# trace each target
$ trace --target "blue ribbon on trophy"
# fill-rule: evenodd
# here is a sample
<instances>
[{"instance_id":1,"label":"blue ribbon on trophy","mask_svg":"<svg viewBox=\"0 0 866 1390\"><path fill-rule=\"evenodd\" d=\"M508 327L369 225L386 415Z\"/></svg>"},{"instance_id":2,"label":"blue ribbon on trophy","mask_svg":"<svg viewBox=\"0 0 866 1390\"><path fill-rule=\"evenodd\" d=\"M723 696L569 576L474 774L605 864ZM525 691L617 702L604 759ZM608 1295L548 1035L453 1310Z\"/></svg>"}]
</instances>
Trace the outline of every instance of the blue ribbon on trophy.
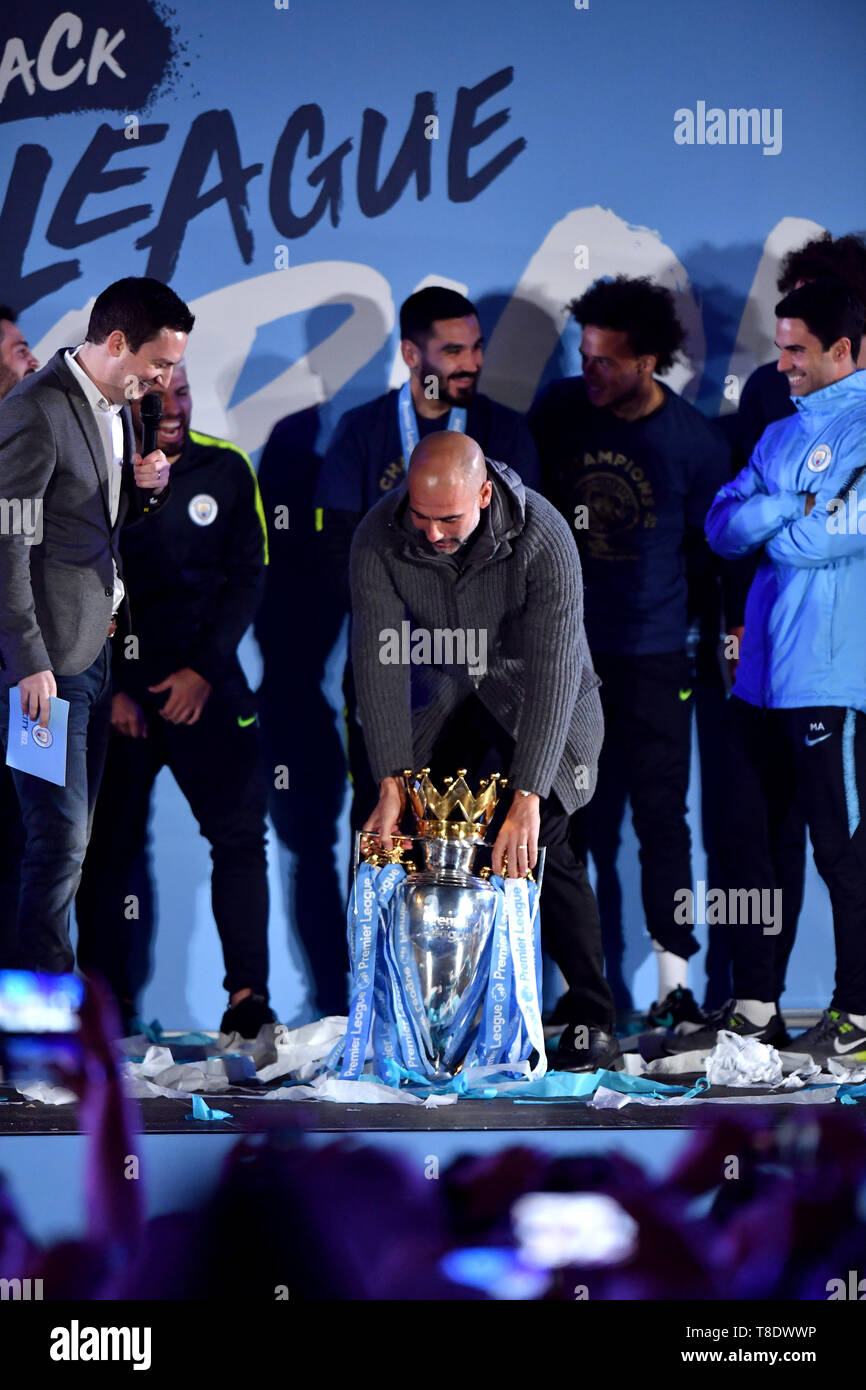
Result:
<instances>
[{"instance_id":1,"label":"blue ribbon on trophy","mask_svg":"<svg viewBox=\"0 0 866 1390\"><path fill-rule=\"evenodd\" d=\"M419 831L410 841L421 850L426 864L419 872L411 862L402 863L404 836L390 852L372 851L358 862L347 914L352 993L346 1034L328 1059L328 1069L340 1068L341 1079L360 1079L370 1049L374 1073L390 1085L408 1079L433 1086L452 1083L458 1070L466 1089L489 1082L496 1072L531 1079L545 1075L546 1063L540 1005L541 965L538 916L539 885L530 878L500 879L483 868L477 877L471 868L505 780L496 775L481 782L478 795L473 797L462 770L438 792L425 770L403 774Z\"/></svg>"},{"instance_id":2,"label":"blue ribbon on trophy","mask_svg":"<svg viewBox=\"0 0 866 1390\"><path fill-rule=\"evenodd\" d=\"M406 873L399 864L388 865L386 871L379 874L372 864L361 864L357 871L349 908L349 950L353 987L346 1037L334 1050L328 1060L329 1069L337 1065L340 1055L344 1053L341 1077L355 1080L363 1070L373 1019L377 969L384 924L393 891Z\"/></svg>"}]
</instances>

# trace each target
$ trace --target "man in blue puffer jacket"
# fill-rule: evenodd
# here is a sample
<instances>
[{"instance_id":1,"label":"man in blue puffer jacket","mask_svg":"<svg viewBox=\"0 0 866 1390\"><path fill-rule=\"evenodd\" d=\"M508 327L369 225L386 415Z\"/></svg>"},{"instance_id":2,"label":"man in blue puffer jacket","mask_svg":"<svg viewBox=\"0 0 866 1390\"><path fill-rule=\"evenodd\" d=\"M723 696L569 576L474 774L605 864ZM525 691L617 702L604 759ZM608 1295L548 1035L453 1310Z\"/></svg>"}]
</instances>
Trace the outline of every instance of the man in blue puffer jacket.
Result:
<instances>
[{"instance_id":1,"label":"man in blue puffer jacket","mask_svg":"<svg viewBox=\"0 0 866 1390\"><path fill-rule=\"evenodd\" d=\"M817 1025L790 1044L793 1051L808 1053L817 1060L866 1058L866 371L855 368L864 326L864 305L842 285L819 280L792 291L776 306L779 368L788 378L796 414L768 426L744 469L716 495L705 524L711 548L728 560L764 548L748 600L744 636L731 709L738 744L730 770L737 792L729 883L742 883L743 890L728 893L736 1000L712 1028L688 1036L690 1047L712 1046L719 1028L781 1046L789 1042L777 1005L781 984L776 946L781 917L769 850L767 807L780 803L778 786L768 798L761 752L771 721L790 747L792 774L789 795L802 798L817 867L831 894L836 949L836 987L831 1005Z\"/></svg>"}]
</instances>

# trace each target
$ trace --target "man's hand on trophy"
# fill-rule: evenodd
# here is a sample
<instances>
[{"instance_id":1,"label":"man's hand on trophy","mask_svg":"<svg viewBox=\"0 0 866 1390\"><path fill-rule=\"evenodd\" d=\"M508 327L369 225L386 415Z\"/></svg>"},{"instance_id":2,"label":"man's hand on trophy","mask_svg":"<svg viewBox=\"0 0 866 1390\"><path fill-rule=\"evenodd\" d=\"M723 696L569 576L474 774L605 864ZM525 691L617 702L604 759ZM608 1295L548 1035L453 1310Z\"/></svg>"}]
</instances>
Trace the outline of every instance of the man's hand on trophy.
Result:
<instances>
[{"instance_id":1,"label":"man's hand on trophy","mask_svg":"<svg viewBox=\"0 0 866 1390\"><path fill-rule=\"evenodd\" d=\"M386 853L391 852L393 839L400 839L400 823L406 806L406 794L402 783L393 777L387 777L380 784L379 800L373 812L365 822L362 828L361 852L365 853L374 849L380 849ZM412 842L406 842L410 848Z\"/></svg>"},{"instance_id":2,"label":"man's hand on trophy","mask_svg":"<svg viewBox=\"0 0 866 1390\"><path fill-rule=\"evenodd\" d=\"M537 794L525 795L516 791L511 806L493 847L492 864L494 874L503 875L504 857L507 858L507 877L523 877L537 864L540 821L540 800Z\"/></svg>"}]
</instances>

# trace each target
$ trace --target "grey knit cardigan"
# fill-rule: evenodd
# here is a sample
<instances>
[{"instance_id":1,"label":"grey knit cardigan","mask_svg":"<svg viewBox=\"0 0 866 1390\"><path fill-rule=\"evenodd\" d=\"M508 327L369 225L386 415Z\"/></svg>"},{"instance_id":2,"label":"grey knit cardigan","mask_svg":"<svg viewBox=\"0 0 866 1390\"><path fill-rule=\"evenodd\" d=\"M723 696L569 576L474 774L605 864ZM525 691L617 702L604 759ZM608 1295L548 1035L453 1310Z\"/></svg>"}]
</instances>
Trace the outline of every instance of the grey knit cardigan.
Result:
<instances>
[{"instance_id":1,"label":"grey knit cardigan","mask_svg":"<svg viewBox=\"0 0 866 1390\"><path fill-rule=\"evenodd\" d=\"M594 792L603 731L601 705L583 623L583 590L577 546L563 517L504 464L487 459L494 495L464 556L432 552L409 518L406 484L383 498L360 522L351 548L352 654L360 720L375 780L427 765L446 720L472 691L517 744L509 774L511 786L547 797L553 790L568 813L587 803ZM447 634L439 648L439 663L406 659L410 634L419 657L427 656L414 641L419 629L429 632L432 657L436 630L475 632L467 641L470 654L486 641L486 670L479 673L480 663L455 665ZM393 660L401 639L404 662Z\"/></svg>"}]
</instances>

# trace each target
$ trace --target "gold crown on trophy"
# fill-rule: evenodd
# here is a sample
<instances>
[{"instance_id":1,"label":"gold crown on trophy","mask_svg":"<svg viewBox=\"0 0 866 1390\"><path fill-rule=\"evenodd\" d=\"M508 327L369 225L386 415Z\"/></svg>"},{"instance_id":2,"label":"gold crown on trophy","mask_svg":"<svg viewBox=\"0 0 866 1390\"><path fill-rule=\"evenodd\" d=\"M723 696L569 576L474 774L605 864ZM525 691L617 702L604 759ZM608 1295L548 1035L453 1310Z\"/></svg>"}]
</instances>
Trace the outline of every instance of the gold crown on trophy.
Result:
<instances>
[{"instance_id":1,"label":"gold crown on trophy","mask_svg":"<svg viewBox=\"0 0 866 1390\"><path fill-rule=\"evenodd\" d=\"M460 839L481 842L495 811L500 789L507 785L507 779L496 773L480 781L478 795L474 797L466 780L466 769L458 769L457 778L445 777L443 791L439 793L429 778L430 768L423 768L417 776L412 770L404 770L404 782L417 824L418 835L423 838Z\"/></svg>"}]
</instances>

